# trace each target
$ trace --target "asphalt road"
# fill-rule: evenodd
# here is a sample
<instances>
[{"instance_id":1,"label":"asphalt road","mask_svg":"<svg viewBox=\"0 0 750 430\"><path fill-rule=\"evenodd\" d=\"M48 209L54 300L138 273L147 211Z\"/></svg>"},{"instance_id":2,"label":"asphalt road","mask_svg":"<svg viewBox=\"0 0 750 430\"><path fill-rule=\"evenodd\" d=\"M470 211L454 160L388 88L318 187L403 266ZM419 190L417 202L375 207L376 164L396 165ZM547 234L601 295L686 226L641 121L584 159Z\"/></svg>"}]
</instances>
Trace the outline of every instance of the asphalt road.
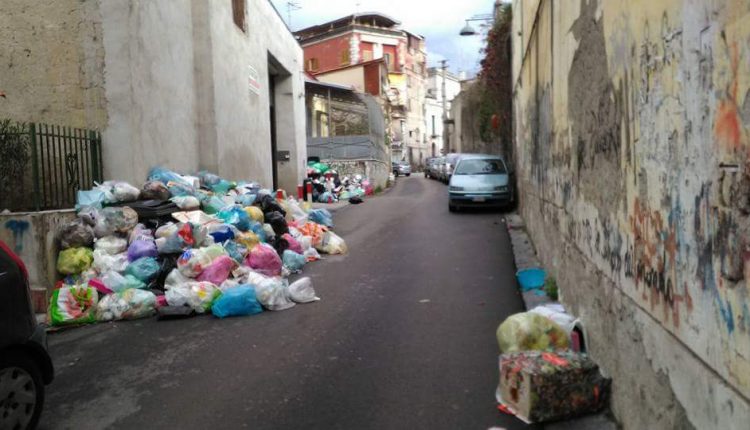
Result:
<instances>
[{"instance_id":1,"label":"asphalt road","mask_svg":"<svg viewBox=\"0 0 750 430\"><path fill-rule=\"evenodd\" d=\"M335 215L336 231L346 239L351 252L306 266L304 275L311 276L321 301L279 312L221 320L208 316L160 323L154 319L94 325L53 334L48 338L58 377L49 388L41 429L157 428L355 429L486 429L491 427L524 428L520 421L497 412L494 396L497 380L496 326L508 315L522 310L522 302L516 289L512 254L502 212L448 213L445 185L416 176L398 179L395 188L360 205L343 207Z\"/></svg>"}]
</instances>

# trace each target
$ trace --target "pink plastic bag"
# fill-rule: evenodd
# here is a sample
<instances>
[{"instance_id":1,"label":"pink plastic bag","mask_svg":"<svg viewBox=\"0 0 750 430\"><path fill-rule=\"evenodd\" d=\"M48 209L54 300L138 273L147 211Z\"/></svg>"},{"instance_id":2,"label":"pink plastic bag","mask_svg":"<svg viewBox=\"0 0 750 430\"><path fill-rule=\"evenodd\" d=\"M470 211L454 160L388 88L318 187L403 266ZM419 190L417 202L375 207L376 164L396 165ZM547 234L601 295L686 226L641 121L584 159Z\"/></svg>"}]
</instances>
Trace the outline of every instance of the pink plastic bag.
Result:
<instances>
[{"instance_id":1,"label":"pink plastic bag","mask_svg":"<svg viewBox=\"0 0 750 430\"><path fill-rule=\"evenodd\" d=\"M196 279L202 282L209 282L215 285L220 285L228 278L230 273L236 266L235 261L227 255L218 256L210 265L208 265Z\"/></svg>"},{"instance_id":2,"label":"pink plastic bag","mask_svg":"<svg viewBox=\"0 0 750 430\"><path fill-rule=\"evenodd\" d=\"M282 235L282 238L286 240L289 245L288 249L298 254L304 254L304 251L301 245L291 234L287 233L286 233Z\"/></svg>"},{"instance_id":3,"label":"pink plastic bag","mask_svg":"<svg viewBox=\"0 0 750 430\"><path fill-rule=\"evenodd\" d=\"M282 261L274 248L266 244L262 243L255 246L248 255L245 260L245 264L253 269L257 272L267 276L279 276L281 273L282 265Z\"/></svg>"}]
</instances>

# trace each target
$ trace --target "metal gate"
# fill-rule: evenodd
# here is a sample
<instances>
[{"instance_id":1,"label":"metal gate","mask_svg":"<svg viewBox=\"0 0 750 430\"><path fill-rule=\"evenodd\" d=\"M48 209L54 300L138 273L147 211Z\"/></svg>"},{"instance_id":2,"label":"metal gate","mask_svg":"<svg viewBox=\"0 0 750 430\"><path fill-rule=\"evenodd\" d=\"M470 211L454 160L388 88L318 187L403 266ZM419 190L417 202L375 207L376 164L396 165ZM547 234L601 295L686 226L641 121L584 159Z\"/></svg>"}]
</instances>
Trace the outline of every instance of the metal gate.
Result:
<instances>
[{"instance_id":1,"label":"metal gate","mask_svg":"<svg viewBox=\"0 0 750 430\"><path fill-rule=\"evenodd\" d=\"M102 181L101 135L98 131L68 127L34 123L21 123L5 120L0 122L0 211L7 210L14 212L72 208L75 204L77 190L92 188L95 181Z\"/></svg>"}]
</instances>

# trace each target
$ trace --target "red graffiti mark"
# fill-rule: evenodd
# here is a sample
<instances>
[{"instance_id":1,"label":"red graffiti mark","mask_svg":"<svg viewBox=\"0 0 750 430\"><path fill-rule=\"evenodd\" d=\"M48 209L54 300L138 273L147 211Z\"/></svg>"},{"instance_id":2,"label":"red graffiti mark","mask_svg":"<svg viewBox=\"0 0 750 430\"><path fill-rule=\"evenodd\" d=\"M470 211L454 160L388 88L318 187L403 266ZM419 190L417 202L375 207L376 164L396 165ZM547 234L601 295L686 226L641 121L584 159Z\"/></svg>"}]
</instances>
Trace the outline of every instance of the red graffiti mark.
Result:
<instances>
[{"instance_id":1,"label":"red graffiti mark","mask_svg":"<svg viewBox=\"0 0 750 430\"><path fill-rule=\"evenodd\" d=\"M733 42L729 48L730 52L730 60L732 80L727 90L727 98L719 102L714 123L714 135L721 145L731 149L737 149L741 143L741 124L737 104L738 80L739 59L737 43Z\"/></svg>"}]
</instances>

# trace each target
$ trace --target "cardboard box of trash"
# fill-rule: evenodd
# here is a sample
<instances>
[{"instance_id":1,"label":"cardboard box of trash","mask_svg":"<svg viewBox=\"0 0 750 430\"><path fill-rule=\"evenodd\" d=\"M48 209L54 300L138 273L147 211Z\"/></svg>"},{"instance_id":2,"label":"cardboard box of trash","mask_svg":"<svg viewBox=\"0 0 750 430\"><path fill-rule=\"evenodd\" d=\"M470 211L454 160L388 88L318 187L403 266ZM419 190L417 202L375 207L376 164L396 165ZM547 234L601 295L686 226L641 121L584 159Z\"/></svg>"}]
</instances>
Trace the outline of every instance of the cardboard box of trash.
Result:
<instances>
[{"instance_id":1,"label":"cardboard box of trash","mask_svg":"<svg viewBox=\"0 0 750 430\"><path fill-rule=\"evenodd\" d=\"M610 381L602 376L597 365L587 355L570 351L545 352L539 351L526 351L501 355L499 360L500 374L500 381L498 389L498 400L521 419L529 423L534 422L553 421L602 410L607 400Z\"/></svg>"}]
</instances>

